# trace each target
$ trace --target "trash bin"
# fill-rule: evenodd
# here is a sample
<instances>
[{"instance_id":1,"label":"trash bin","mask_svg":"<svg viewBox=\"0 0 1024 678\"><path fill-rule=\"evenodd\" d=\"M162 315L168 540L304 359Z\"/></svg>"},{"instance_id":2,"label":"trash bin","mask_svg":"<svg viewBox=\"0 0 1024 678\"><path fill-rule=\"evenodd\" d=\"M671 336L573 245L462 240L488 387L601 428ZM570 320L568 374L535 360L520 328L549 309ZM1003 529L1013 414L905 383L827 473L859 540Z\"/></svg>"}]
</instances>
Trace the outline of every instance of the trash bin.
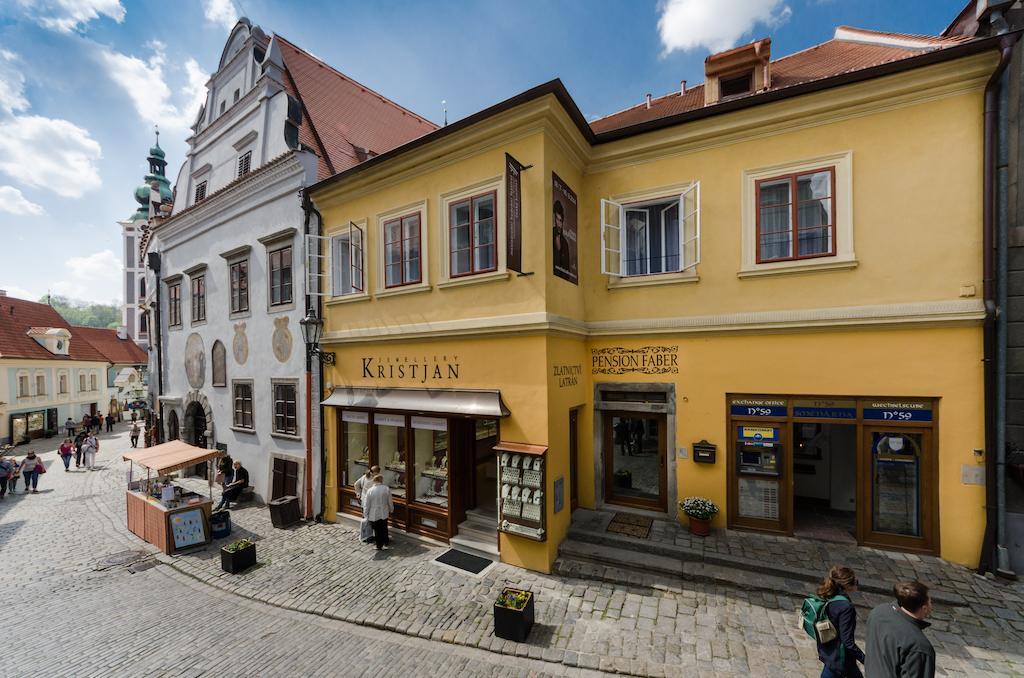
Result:
<instances>
[{"instance_id":1,"label":"trash bin","mask_svg":"<svg viewBox=\"0 0 1024 678\"><path fill-rule=\"evenodd\" d=\"M226 510L222 510L211 513L210 518L210 522L212 538L216 539L226 537L230 535L232 529L230 512Z\"/></svg>"},{"instance_id":2,"label":"trash bin","mask_svg":"<svg viewBox=\"0 0 1024 678\"><path fill-rule=\"evenodd\" d=\"M280 528L287 527L299 521L300 515L298 497L294 496L285 496L269 501L269 506L272 523L275 528Z\"/></svg>"}]
</instances>

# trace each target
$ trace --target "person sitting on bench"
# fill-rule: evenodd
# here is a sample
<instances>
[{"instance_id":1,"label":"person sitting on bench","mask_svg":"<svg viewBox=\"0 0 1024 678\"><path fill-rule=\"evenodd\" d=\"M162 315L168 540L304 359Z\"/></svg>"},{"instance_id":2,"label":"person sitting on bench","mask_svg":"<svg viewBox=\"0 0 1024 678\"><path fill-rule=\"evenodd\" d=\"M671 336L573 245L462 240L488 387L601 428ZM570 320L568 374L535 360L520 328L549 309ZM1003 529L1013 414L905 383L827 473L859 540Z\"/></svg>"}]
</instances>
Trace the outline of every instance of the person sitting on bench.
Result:
<instances>
[{"instance_id":1,"label":"person sitting on bench","mask_svg":"<svg viewBox=\"0 0 1024 678\"><path fill-rule=\"evenodd\" d=\"M242 465L240 461L235 461L233 465L234 473L231 482L225 485L221 500L217 507L213 510L219 510L222 508L226 508L230 509L230 502L239 500L238 498L248 485L249 481L249 476L248 472Z\"/></svg>"}]
</instances>

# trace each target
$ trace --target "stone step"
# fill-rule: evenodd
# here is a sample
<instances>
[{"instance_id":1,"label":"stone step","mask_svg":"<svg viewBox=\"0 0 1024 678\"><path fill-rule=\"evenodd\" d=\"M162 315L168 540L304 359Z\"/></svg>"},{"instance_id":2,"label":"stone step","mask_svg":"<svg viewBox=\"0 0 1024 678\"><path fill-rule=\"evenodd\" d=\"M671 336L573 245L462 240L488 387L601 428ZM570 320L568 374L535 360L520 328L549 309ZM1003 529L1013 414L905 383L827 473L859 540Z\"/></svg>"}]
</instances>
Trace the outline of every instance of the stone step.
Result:
<instances>
[{"instance_id":1,"label":"stone step","mask_svg":"<svg viewBox=\"0 0 1024 678\"><path fill-rule=\"evenodd\" d=\"M630 550L569 540L562 543L554 568L559 575L628 585L656 587L668 585L683 586L684 582L698 582L788 597L794 600L794 610L798 609L800 600L812 594L814 586L803 580L751 572L740 569L691 561L682 561L665 556L653 555ZM868 610L892 597L871 593L863 593L853 597L854 605Z\"/></svg>"},{"instance_id":2,"label":"stone step","mask_svg":"<svg viewBox=\"0 0 1024 678\"><path fill-rule=\"evenodd\" d=\"M497 545L496 533L485 540L474 536L468 536L461 532L450 539L450 547L454 549L475 555L479 557L494 561L499 560L499 553Z\"/></svg>"},{"instance_id":3,"label":"stone step","mask_svg":"<svg viewBox=\"0 0 1024 678\"><path fill-rule=\"evenodd\" d=\"M601 531L571 527L567 539L562 546L571 541L641 553L643 557L637 565L641 568L647 558L658 556L681 562L718 566L749 573L756 578L772 577L801 582L805 585L820 583L823 573L807 569L746 558L710 551L699 550L651 540L643 540ZM892 598L892 582L859 577L860 591ZM966 606L966 601L959 594L932 588L931 596L936 603L949 606Z\"/></svg>"}]
</instances>

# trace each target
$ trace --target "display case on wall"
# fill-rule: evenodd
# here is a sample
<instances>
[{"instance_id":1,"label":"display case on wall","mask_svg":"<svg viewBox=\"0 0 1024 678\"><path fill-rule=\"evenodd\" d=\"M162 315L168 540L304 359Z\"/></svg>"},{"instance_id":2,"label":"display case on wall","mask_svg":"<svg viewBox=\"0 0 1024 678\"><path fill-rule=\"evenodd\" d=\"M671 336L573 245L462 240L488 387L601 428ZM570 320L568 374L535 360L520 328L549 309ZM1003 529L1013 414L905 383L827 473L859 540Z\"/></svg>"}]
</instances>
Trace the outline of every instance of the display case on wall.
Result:
<instances>
[{"instance_id":1,"label":"display case on wall","mask_svg":"<svg viewBox=\"0 0 1024 678\"><path fill-rule=\"evenodd\" d=\"M446 419L412 416L411 421L413 442L415 473L415 485L413 498L417 502L441 508L449 508L449 453L447 423Z\"/></svg>"},{"instance_id":2,"label":"display case on wall","mask_svg":"<svg viewBox=\"0 0 1024 678\"><path fill-rule=\"evenodd\" d=\"M390 488L393 498L404 500L407 496L407 458L406 417L402 415L375 413L374 418L377 440L377 458L385 484Z\"/></svg>"},{"instance_id":3,"label":"display case on wall","mask_svg":"<svg viewBox=\"0 0 1024 678\"><path fill-rule=\"evenodd\" d=\"M494 448L499 456L499 480L498 484L499 530L508 534L540 541L546 540L546 512L547 498L546 447L520 443L500 442Z\"/></svg>"}]
</instances>

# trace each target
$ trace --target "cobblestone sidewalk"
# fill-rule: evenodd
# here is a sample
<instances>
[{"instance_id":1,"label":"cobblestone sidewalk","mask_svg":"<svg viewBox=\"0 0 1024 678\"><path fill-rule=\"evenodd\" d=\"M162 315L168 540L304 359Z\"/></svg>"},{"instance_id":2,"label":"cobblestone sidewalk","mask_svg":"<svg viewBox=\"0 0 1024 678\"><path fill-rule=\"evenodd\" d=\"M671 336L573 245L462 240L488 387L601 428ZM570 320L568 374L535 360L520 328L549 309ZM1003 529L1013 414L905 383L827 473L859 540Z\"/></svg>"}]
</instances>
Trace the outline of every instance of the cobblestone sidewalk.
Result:
<instances>
[{"instance_id":1,"label":"cobblestone sidewalk","mask_svg":"<svg viewBox=\"0 0 1024 678\"><path fill-rule=\"evenodd\" d=\"M708 584L645 577L643 586L626 586L561 576L543 576L499 563L477 577L451 570L432 562L445 549L398 533L391 551L380 552L359 543L356 523L301 525L284 531L272 528L266 507L247 507L231 512L237 528L231 539L249 535L257 540L258 567L234 577L220 571L218 543L198 552L167 559L175 568L219 589L293 610L500 653L641 676L716 675L817 676L820 672L813 643L796 628L796 608L809 590L783 592L749 591ZM1017 620L996 616L1016 614L1010 609L993 607L991 614L981 615L982 607L943 609L937 613L932 633L945 675L1024 675L1024 658L1018 649L1024 636ZM502 585L530 588L537 594L537 625L525 644L504 641L493 636L492 604Z\"/></svg>"}]
</instances>

